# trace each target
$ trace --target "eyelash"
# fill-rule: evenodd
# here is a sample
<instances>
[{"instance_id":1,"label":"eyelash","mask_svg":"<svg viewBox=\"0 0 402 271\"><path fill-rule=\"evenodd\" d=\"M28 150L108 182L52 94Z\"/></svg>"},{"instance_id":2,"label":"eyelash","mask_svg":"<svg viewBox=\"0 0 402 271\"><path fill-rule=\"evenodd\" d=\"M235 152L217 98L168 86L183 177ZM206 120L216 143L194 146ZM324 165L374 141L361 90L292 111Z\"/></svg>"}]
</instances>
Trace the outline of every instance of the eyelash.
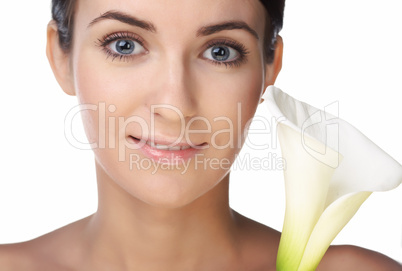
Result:
<instances>
[{"instance_id":1,"label":"eyelash","mask_svg":"<svg viewBox=\"0 0 402 271\"><path fill-rule=\"evenodd\" d=\"M119 54L114 52L108 48L108 45L115 41L122 40L131 40L137 42L142 46L145 48L144 43L144 42L139 36L134 34L130 32L116 32L111 34L105 35L102 39L98 39L97 45L106 53L107 57L107 58L111 57L113 62L117 57L120 61L127 61L127 62L137 57L139 56L137 55L127 55Z\"/></svg>"},{"instance_id":2,"label":"eyelash","mask_svg":"<svg viewBox=\"0 0 402 271\"><path fill-rule=\"evenodd\" d=\"M214 61L209 59L205 59L207 60L213 64L219 66L223 65L227 68L239 67L239 66L247 61L247 56L249 52L244 45L236 41L223 39L224 40L214 40L207 43L205 47L205 50L211 48L215 46L225 46L230 47L236 50L239 54L238 58L234 60L225 62L223 61Z\"/></svg>"},{"instance_id":3,"label":"eyelash","mask_svg":"<svg viewBox=\"0 0 402 271\"><path fill-rule=\"evenodd\" d=\"M112 42L120 40L131 40L137 42L145 48L143 39L138 36L130 32L116 32L114 33L105 35L102 39L98 39L97 45L107 54L107 58L111 57L113 62L116 58L120 61L129 61L139 56L137 55L125 55L116 53L109 49L108 46ZM236 50L240 54L235 60L224 62L226 61L216 61L209 59L205 59L215 65L220 66L225 65L226 68L238 67L247 61L247 57L246 57L249 52L244 45L238 42L231 40L223 39L221 40L214 40L207 43L204 51L215 46L225 46L230 47Z\"/></svg>"}]
</instances>

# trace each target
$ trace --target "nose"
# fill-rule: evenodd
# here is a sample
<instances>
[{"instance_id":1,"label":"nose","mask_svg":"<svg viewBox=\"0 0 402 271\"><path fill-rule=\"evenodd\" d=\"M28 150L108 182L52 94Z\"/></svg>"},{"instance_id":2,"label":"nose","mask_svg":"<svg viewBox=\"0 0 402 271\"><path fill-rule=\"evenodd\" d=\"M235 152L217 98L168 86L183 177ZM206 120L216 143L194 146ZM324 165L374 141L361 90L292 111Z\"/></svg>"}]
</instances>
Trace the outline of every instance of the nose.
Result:
<instances>
[{"instance_id":1,"label":"nose","mask_svg":"<svg viewBox=\"0 0 402 271\"><path fill-rule=\"evenodd\" d=\"M184 119L194 116L197 109L197 102L196 95L197 95L195 78L193 78L189 62L184 56L179 56L179 54L171 54L170 56L166 56L163 61L159 61L155 78L151 82L155 88L151 95L152 95L151 100L153 105L158 105L153 107L153 113L163 119L170 121L175 121Z\"/></svg>"}]
</instances>

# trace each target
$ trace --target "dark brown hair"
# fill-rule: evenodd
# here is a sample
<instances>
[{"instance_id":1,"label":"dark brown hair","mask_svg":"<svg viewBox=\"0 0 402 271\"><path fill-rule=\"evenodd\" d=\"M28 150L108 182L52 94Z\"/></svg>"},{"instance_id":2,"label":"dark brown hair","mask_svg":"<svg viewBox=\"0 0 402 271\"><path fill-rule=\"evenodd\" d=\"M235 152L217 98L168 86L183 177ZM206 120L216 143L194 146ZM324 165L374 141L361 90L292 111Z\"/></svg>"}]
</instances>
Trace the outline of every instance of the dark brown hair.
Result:
<instances>
[{"instance_id":1,"label":"dark brown hair","mask_svg":"<svg viewBox=\"0 0 402 271\"><path fill-rule=\"evenodd\" d=\"M76 2L78 0L52 0L52 18L56 23L58 28L59 42L62 49L67 53L71 50L72 44L74 21L74 17ZM283 26L283 21L285 0L260 0L266 9L268 16L267 15L265 24L266 30L264 39L265 51L264 51L266 60L269 64L273 60L276 40L277 35Z\"/></svg>"}]
</instances>

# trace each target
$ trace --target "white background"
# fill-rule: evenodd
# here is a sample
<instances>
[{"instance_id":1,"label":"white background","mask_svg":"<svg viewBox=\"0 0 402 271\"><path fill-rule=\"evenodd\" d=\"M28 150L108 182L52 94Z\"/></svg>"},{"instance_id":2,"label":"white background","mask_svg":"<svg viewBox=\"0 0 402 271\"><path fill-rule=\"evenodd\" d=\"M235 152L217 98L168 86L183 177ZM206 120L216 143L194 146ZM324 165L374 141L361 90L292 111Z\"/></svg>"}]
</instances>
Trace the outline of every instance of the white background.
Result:
<instances>
[{"instance_id":1,"label":"white background","mask_svg":"<svg viewBox=\"0 0 402 271\"><path fill-rule=\"evenodd\" d=\"M0 90L0 243L24 241L38 236L93 213L96 209L97 200L93 156L91 152L74 149L64 138L64 119L66 114L76 103L75 98L65 95L60 89L52 75L45 56L46 25L50 17L50 1L22 1L4 1L1 5L2 15L0 19L0 49L1 55ZM281 34L284 38L285 48L283 68L276 85L296 98L320 108L334 102L339 102L339 116L353 124L398 161L402 162L402 106L401 102L402 84L402 2L398 0L369 1L357 0L345 0L331 1L308 0L302 1L288 0L285 12L285 25ZM402 262L402 186L392 191L374 194L365 202L357 214L335 240L336 244L353 244L379 251ZM284 213L284 197L282 173L278 170L248 171L234 171L232 178L231 205L238 211L258 221L280 230ZM245 148L242 153L251 152L253 156L264 157L266 153ZM77 120L76 133L83 140L82 128ZM261 108L257 113L264 116L267 112L265 108ZM252 141L264 140L257 135Z\"/></svg>"}]
</instances>

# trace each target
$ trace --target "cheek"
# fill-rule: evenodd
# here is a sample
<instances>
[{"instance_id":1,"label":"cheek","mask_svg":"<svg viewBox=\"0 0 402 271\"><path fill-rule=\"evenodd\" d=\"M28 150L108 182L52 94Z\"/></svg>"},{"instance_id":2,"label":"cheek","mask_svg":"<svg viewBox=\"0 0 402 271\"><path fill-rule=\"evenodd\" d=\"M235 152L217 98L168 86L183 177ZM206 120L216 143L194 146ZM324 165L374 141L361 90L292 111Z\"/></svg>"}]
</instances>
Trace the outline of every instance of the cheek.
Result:
<instances>
[{"instance_id":1,"label":"cheek","mask_svg":"<svg viewBox=\"0 0 402 271\"><path fill-rule=\"evenodd\" d=\"M91 110L82 110L81 112L84 125L88 138L93 142L97 142L99 135L109 135L109 120L113 118L117 125L120 118L127 118L138 113L137 111L141 110L144 100L145 91L144 80L139 80L145 76L143 71L111 67L105 59L96 55L92 52L86 52L83 49L81 54L76 57L74 69L75 88L79 104L84 108L91 108Z\"/></svg>"},{"instance_id":2,"label":"cheek","mask_svg":"<svg viewBox=\"0 0 402 271\"><path fill-rule=\"evenodd\" d=\"M246 126L250 119L252 119L258 106L264 85L263 82L264 77L261 69L245 69L235 75L228 76L227 80L222 79L212 79L207 81L215 83L208 84L211 91L208 92L208 106L204 107L210 111L208 112L215 112L213 118L222 117L229 120L225 121L214 122L213 130L217 131L230 128L234 130L232 136L237 146L240 139L241 145L245 139L243 135ZM228 141L228 133L223 133L215 138L223 144Z\"/></svg>"},{"instance_id":3,"label":"cheek","mask_svg":"<svg viewBox=\"0 0 402 271\"><path fill-rule=\"evenodd\" d=\"M75 68L75 86L78 98L80 103L89 103L93 104L106 101L111 104L121 107L120 110L124 110L129 105L133 106L139 100L134 98L143 92L138 90L143 89L142 80L136 80L139 78L144 77L140 70L131 71L127 69L112 67L110 67L104 59L98 56L94 57L90 57L90 54L83 53Z\"/></svg>"}]
</instances>

